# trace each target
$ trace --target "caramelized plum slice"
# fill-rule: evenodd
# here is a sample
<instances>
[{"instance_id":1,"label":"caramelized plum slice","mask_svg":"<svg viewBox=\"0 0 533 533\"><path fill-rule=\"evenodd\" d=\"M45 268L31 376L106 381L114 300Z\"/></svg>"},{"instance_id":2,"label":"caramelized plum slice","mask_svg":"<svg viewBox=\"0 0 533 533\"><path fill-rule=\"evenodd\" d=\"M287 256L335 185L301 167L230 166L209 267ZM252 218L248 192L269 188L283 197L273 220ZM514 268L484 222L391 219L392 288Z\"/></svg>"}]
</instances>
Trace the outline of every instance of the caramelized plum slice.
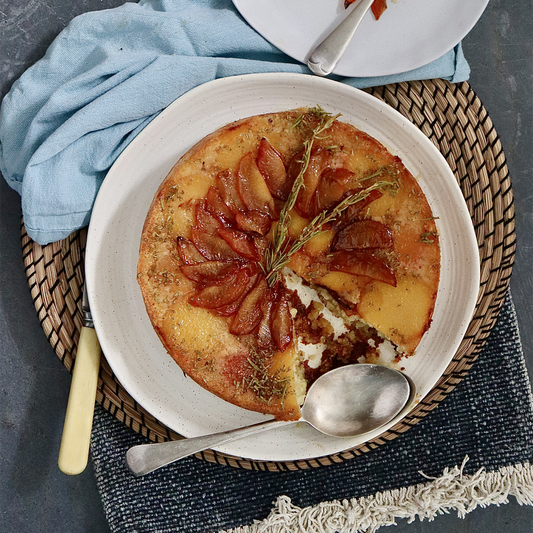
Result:
<instances>
[{"instance_id":1,"label":"caramelized plum slice","mask_svg":"<svg viewBox=\"0 0 533 533\"><path fill-rule=\"evenodd\" d=\"M354 173L345 168L328 168L322 172L315 196L313 214L315 215L324 210L328 209L339 202L346 192L350 181Z\"/></svg>"},{"instance_id":2,"label":"caramelized plum slice","mask_svg":"<svg viewBox=\"0 0 533 533\"><path fill-rule=\"evenodd\" d=\"M392 286L396 287L397 283L396 276L390 267L380 258L375 256L371 251L363 250L349 252L339 252L335 253L329 265L330 270L337 271L359 276L365 276L383 282Z\"/></svg>"},{"instance_id":3,"label":"caramelized plum slice","mask_svg":"<svg viewBox=\"0 0 533 533\"><path fill-rule=\"evenodd\" d=\"M219 228L218 233L231 248L241 256L254 261L258 261L260 258L253 239L247 234L241 231L228 228Z\"/></svg>"},{"instance_id":4,"label":"caramelized plum slice","mask_svg":"<svg viewBox=\"0 0 533 533\"><path fill-rule=\"evenodd\" d=\"M331 161L331 152L320 147L312 151L308 165L303 176L303 186L298 195L295 206L298 213L305 218L309 218L313 215L314 201L315 194L319 184L322 173L328 166Z\"/></svg>"},{"instance_id":5,"label":"caramelized plum slice","mask_svg":"<svg viewBox=\"0 0 533 533\"><path fill-rule=\"evenodd\" d=\"M244 211L245 207L240 197L237 187L237 180L234 174L228 171L218 173L217 178L217 187L220 193L222 199L232 213L235 214L240 211Z\"/></svg>"},{"instance_id":6,"label":"caramelized plum slice","mask_svg":"<svg viewBox=\"0 0 533 533\"><path fill-rule=\"evenodd\" d=\"M205 199L205 206L208 212L219 220L224 226L230 226L234 220L234 215L222 198L221 194L215 187L211 186L209 189Z\"/></svg>"},{"instance_id":7,"label":"caramelized plum slice","mask_svg":"<svg viewBox=\"0 0 533 533\"><path fill-rule=\"evenodd\" d=\"M348 207L341 216L340 224L347 224L364 217L364 213L370 204L383 196L382 192L376 189L371 191L370 191L366 197L360 201ZM345 195L360 194L364 189L360 188L358 189L351 190Z\"/></svg>"},{"instance_id":8,"label":"caramelized plum slice","mask_svg":"<svg viewBox=\"0 0 533 533\"><path fill-rule=\"evenodd\" d=\"M239 259L240 255L232 249L218 233L210 233L194 226L191 230L191 239L195 247L202 255L206 259L214 261L225 261Z\"/></svg>"},{"instance_id":9,"label":"caramelized plum slice","mask_svg":"<svg viewBox=\"0 0 533 533\"><path fill-rule=\"evenodd\" d=\"M241 199L247 210L256 210L271 215L275 213L275 206L273 198L263 177L257 166L256 161L252 153L250 152L243 156L240 162L237 177L237 188Z\"/></svg>"},{"instance_id":10,"label":"caramelized plum slice","mask_svg":"<svg viewBox=\"0 0 533 533\"><path fill-rule=\"evenodd\" d=\"M386 0L374 0L371 7L372 12L376 20L378 20L386 9L387 9ZM345 0L344 4L345 10L356 0Z\"/></svg>"},{"instance_id":11,"label":"caramelized plum slice","mask_svg":"<svg viewBox=\"0 0 533 533\"><path fill-rule=\"evenodd\" d=\"M353 222L337 232L332 243L332 250L337 251L349 251L361 249L373 249L377 248L391 250L394 245L393 235L391 230L383 223L369 219Z\"/></svg>"},{"instance_id":12,"label":"caramelized plum slice","mask_svg":"<svg viewBox=\"0 0 533 533\"><path fill-rule=\"evenodd\" d=\"M374 0L371 7L372 12L376 20L380 20L379 19L385 10L387 9L386 0Z\"/></svg>"},{"instance_id":13,"label":"caramelized plum slice","mask_svg":"<svg viewBox=\"0 0 533 533\"><path fill-rule=\"evenodd\" d=\"M289 163L287 171L287 177L291 184L291 188L302 167L302 160L304 151L305 150L301 149L295 153Z\"/></svg>"},{"instance_id":14,"label":"caramelized plum slice","mask_svg":"<svg viewBox=\"0 0 533 533\"><path fill-rule=\"evenodd\" d=\"M258 252L260 258L264 259L271 242L267 236L258 236L254 238L255 245Z\"/></svg>"},{"instance_id":15,"label":"caramelized plum slice","mask_svg":"<svg viewBox=\"0 0 533 533\"><path fill-rule=\"evenodd\" d=\"M268 286L265 278L261 276L254 288L245 296L233 320L230 330L231 333L237 335L243 335L251 333L260 323L262 316L262 307L261 303L266 294Z\"/></svg>"},{"instance_id":16,"label":"caramelized plum slice","mask_svg":"<svg viewBox=\"0 0 533 533\"><path fill-rule=\"evenodd\" d=\"M240 212L235 215L235 218L238 228L244 231L253 232L263 236L269 231L272 222L271 218L268 214L254 210L250 210L252 211Z\"/></svg>"},{"instance_id":17,"label":"caramelized plum slice","mask_svg":"<svg viewBox=\"0 0 533 533\"><path fill-rule=\"evenodd\" d=\"M210 233L216 232L218 228L222 227L222 222L216 218L207 210L205 205L203 201L199 201L195 206L195 217L196 227L201 230Z\"/></svg>"},{"instance_id":18,"label":"caramelized plum slice","mask_svg":"<svg viewBox=\"0 0 533 533\"><path fill-rule=\"evenodd\" d=\"M257 166L265 181L272 196L281 200L287 200L292 186L292 182L288 178L287 172L282 157L272 146L266 138L262 138L259 145L256 161Z\"/></svg>"},{"instance_id":19,"label":"caramelized plum slice","mask_svg":"<svg viewBox=\"0 0 533 533\"><path fill-rule=\"evenodd\" d=\"M230 304L238 299L243 293L247 286L249 279L249 272L243 268L236 273L225 277L222 283L208 286L189 298L190 305L210 309L215 309Z\"/></svg>"},{"instance_id":20,"label":"caramelized plum slice","mask_svg":"<svg viewBox=\"0 0 533 533\"><path fill-rule=\"evenodd\" d=\"M250 276L246 286L242 294L233 302L225 306L220 307L214 310L217 315L228 317L232 316L236 314L243 300L256 284L260 276L256 270L249 269ZM247 267L251 266L249 264Z\"/></svg>"},{"instance_id":21,"label":"caramelized plum slice","mask_svg":"<svg viewBox=\"0 0 533 533\"><path fill-rule=\"evenodd\" d=\"M293 338L293 323L290 311L289 293L281 288L280 293L275 302L272 310L271 325L270 325L272 336L277 347L280 351L284 351L290 344Z\"/></svg>"},{"instance_id":22,"label":"caramelized plum slice","mask_svg":"<svg viewBox=\"0 0 533 533\"><path fill-rule=\"evenodd\" d=\"M189 279L193 281L203 283L216 281L230 274L234 274L239 267L236 262L220 261L205 261L196 264L184 265L180 267L184 275Z\"/></svg>"},{"instance_id":23,"label":"caramelized plum slice","mask_svg":"<svg viewBox=\"0 0 533 533\"><path fill-rule=\"evenodd\" d=\"M276 294L272 288L268 288L264 298L261 303L262 317L259 324L257 334L257 344L259 349L266 350L272 349L275 345L271 330L271 319L272 311Z\"/></svg>"},{"instance_id":24,"label":"caramelized plum slice","mask_svg":"<svg viewBox=\"0 0 533 533\"><path fill-rule=\"evenodd\" d=\"M177 244L178 254L182 261L186 265L193 265L205 261L205 257L201 254L193 243L184 237L178 236L177 239Z\"/></svg>"}]
</instances>

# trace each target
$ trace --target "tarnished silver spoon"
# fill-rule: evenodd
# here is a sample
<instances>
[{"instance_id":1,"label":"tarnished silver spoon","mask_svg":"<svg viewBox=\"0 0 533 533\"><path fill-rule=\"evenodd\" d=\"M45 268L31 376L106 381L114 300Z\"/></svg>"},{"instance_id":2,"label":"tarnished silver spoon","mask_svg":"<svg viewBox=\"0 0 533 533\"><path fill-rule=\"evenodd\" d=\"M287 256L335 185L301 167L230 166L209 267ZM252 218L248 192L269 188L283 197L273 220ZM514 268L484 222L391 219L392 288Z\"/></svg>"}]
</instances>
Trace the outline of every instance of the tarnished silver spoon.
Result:
<instances>
[{"instance_id":1,"label":"tarnished silver spoon","mask_svg":"<svg viewBox=\"0 0 533 533\"><path fill-rule=\"evenodd\" d=\"M317 75L321 76L325 76L331 73L344 53L356 30L366 13L373 3L373 0L361 0L339 25L313 50L308 59L307 64L311 71Z\"/></svg>"},{"instance_id":2,"label":"tarnished silver spoon","mask_svg":"<svg viewBox=\"0 0 533 533\"><path fill-rule=\"evenodd\" d=\"M355 364L338 368L323 375L309 388L304 404L301 409L301 419L297 422L306 422L321 432L334 437L352 437L361 435L379 428L389 422L403 409L414 394L414 386L403 373L386 367L370 364ZM136 476L141 476L192 454L264 431L294 423L274 420L270 420L253 425L210 435L160 443L134 446L127 451L126 459L128 467Z\"/></svg>"}]
</instances>

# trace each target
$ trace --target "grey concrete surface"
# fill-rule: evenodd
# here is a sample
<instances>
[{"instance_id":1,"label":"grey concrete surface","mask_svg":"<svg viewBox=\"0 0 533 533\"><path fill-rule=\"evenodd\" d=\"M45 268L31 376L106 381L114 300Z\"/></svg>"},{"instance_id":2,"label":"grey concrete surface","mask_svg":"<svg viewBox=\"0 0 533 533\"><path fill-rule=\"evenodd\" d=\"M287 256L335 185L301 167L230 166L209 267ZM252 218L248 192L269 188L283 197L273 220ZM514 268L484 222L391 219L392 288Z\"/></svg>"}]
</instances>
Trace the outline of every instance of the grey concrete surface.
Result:
<instances>
[{"instance_id":1,"label":"grey concrete surface","mask_svg":"<svg viewBox=\"0 0 533 533\"><path fill-rule=\"evenodd\" d=\"M32 304L23 268L20 240L20 198L0 179L0 528L0 532L102 533L109 531L91 467L80 476L68 477L57 469L57 456L70 380L70 376L53 352L45 337ZM532 171L533 135L533 2L520 0L491 0L481 19L464 41L464 51L472 69L470 84L485 105L500 137L507 157L515 198L518 246L511 286L517 310L528 370L533 376L533 307L530 302L533 291L533 180ZM42 55L55 36L76 14L121 5L123 0L0 0L0 88L3 97L15 79ZM531 533L533 529L533 507L521 507L512 499L507 505L476 510L461 520L454 514L440 516L432 522L399 523L394 531L406 532Z\"/></svg>"}]
</instances>

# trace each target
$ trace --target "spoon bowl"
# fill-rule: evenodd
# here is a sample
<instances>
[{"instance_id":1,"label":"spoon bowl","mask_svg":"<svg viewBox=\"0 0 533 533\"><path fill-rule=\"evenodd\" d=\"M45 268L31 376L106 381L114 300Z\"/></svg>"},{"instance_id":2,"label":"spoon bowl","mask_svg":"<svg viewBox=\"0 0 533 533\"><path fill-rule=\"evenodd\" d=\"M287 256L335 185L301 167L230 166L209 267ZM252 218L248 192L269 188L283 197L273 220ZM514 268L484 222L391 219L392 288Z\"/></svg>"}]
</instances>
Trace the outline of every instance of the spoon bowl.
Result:
<instances>
[{"instance_id":1,"label":"spoon bowl","mask_svg":"<svg viewBox=\"0 0 533 533\"><path fill-rule=\"evenodd\" d=\"M308 390L299 422L306 422L319 431L333 437L350 437L359 436L380 428L395 418L411 401L415 393L414 385L402 372L374 364L354 364L338 368L326 373L316 380ZM155 444L138 445L129 449L126 455L126 463L134 475L141 476L192 454L261 432L296 423L274 420L270 420L258 424L209 435Z\"/></svg>"},{"instance_id":2,"label":"spoon bowl","mask_svg":"<svg viewBox=\"0 0 533 533\"><path fill-rule=\"evenodd\" d=\"M354 437L377 429L393 419L406 406L411 394L411 384L403 373L386 367L372 364L357 364L337 368L323 375L310 387L304 404L301 409L302 419L321 432L334 437Z\"/></svg>"}]
</instances>

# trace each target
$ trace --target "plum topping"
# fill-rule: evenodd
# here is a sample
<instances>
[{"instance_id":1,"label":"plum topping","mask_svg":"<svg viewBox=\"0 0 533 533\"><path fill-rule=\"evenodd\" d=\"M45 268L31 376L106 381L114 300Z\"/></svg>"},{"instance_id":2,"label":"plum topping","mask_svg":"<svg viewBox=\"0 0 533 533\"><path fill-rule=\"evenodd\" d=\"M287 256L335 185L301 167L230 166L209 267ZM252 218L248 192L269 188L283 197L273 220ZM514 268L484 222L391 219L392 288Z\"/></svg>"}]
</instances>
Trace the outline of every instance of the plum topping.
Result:
<instances>
[{"instance_id":1,"label":"plum topping","mask_svg":"<svg viewBox=\"0 0 533 533\"><path fill-rule=\"evenodd\" d=\"M220 193L222 199L230 211L235 214L246 209L240 197L237 187L237 180L234 174L228 171L220 172L217 176L217 187Z\"/></svg>"},{"instance_id":2,"label":"plum topping","mask_svg":"<svg viewBox=\"0 0 533 533\"><path fill-rule=\"evenodd\" d=\"M350 223L357 219L364 218L364 214L370 204L383 196L382 192L376 189L374 189L363 199L347 208L341 216L340 221L341 225L345 225ZM364 189L354 189L346 194L360 194Z\"/></svg>"},{"instance_id":3,"label":"plum topping","mask_svg":"<svg viewBox=\"0 0 533 533\"><path fill-rule=\"evenodd\" d=\"M194 212L195 216L196 227L202 231L211 233L216 232L218 228L222 227L222 222L208 211L204 202L198 202L195 206Z\"/></svg>"},{"instance_id":4,"label":"plum topping","mask_svg":"<svg viewBox=\"0 0 533 533\"><path fill-rule=\"evenodd\" d=\"M265 351L270 351L275 345L271 330L271 320L274 301L276 293L272 288L268 288L264 298L261 303L262 318L261 319L257 329L257 340L258 348Z\"/></svg>"},{"instance_id":5,"label":"plum topping","mask_svg":"<svg viewBox=\"0 0 533 533\"><path fill-rule=\"evenodd\" d=\"M237 273L226 276L216 284L210 285L202 289L194 295L189 298L191 305L204 308L213 309L228 305L238 299L243 293L249 280L249 273L247 269L242 268Z\"/></svg>"},{"instance_id":6,"label":"plum topping","mask_svg":"<svg viewBox=\"0 0 533 533\"><path fill-rule=\"evenodd\" d=\"M252 273L242 294L233 302L227 305L218 308L214 310L217 315L221 316L230 317L234 316L237 312L242 302L251 289L255 286L260 276L261 275L258 272Z\"/></svg>"},{"instance_id":7,"label":"plum topping","mask_svg":"<svg viewBox=\"0 0 533 533\"><path fill-rule=\"evenodd\" d=\"M293 336L292 316L290 312L290 298L289 294L286 290L282 289L276 301L274 302L270 325L272 336L277 347L280 351L284 351L288 347L292 340Z\"/></svg>"},{"instance_id":8,"label":"plum topping","mask_svg":"<svg viewBox=\"0 0 533 533\"><path fill-rule=\"evenodd\" d=\"M239 229L248 232L256 233L263 236L268 232L271 226L272 220L268 214L254 210L236 213L235 217L236 223Z\"/></svg>"},{"instance_id":9,"label":"plum topping","mask_svg":"<svg viewBox=\"0 0 533 533\"><path fill-rule=\"evenodd\" d=\"M239 266L238 262L230 261L205 261L194 264L187 264L180 267L184 275L190 280L201 283L208 282L215 282L231 273L231 274L235 273Z\"/></svg>"},{"instance_id":10,"label":"plum topping","mask_svg":"<svg viewBox=\"0 0 533 533\"><path fill-rule=\"evenodd\" d=\"M373 249L377 248L391 250L394 245L393 236L391 230L383 223L369 219L365 219L353 222L337 232L332 243L332 250L337 251L349 251L361 249Z\"/></svg>"},{"instance_id":11,"label":"plum topping","mask_svg":"<svg viewBox=\"0 0 533 533\"><path fill-rule=\"evenodd\" d=\"M270 232L281 208L288 197L295 179L302 169L302 152L296 152L287 170L282 157L264 137L259 144L257 158L250 151L241 158L236 172L226 171L218 174L214 185L209 188L204 199L197 201L193 207L194 224L190 232L190 239L178 236L177 247L183 275L194 283L194 292L189 298L190 305L209 309L217 315L230 319L230 333L241 336L253 334L257 346L261 351L286 350L293 340L293 318L291 314L291 293L278 282L270 288L262 266L266 252L271 243ZM383 223L365 218L365 209L383 195L379 190L374 190L361 200L344 211L328 229L337 229L324 257L318 258L329 270L342 272L355 276L362 276L396 286L396 276L387 262L387 253L393 250L394 243L392 231ZM300 216L308 220L322 212L329 212L348 195L362 193L364 189L353 188L354 173L345 168L333 166L333 156L330 150L316 148L311 153L307 168L303 174L303 185L296 199L295 208Z\"/></svg>"},{"instance_id":12,"label":"plum topping","mask_svg":"<svg viewBox=\"0 0 533 533\"><path fill-rule=\"evenodd\" d=\"M387 8L386 0L374 0L371 6L371 10L377 22L383 13ZM344 4L345 10L356 0L344 0Z\"/></svg>"},{"instance_id":13,"label":"plum topping","mask_svg":"<svg viewBox=\"0 0 533 533\"><path fill-rule=\"evenodd\" d=\"M284 162L281 156L272 146L266 138L262 138L259 144L258 154L256 160L256 164L264 179L272 196L277 199L285 201L289 196L293 183L288 177Z\"/></svg>"},{"instance_id":14,"label":"plum topping","mask_svg":"<svg viewBox=\"0 0 533 533\"><path fill-rule=\"evenodd\" d=\"M395 287L398 283L394 273L384 260L367 250L357 250L349 252L336 252L333 256L329 265L330 270L337 271L359 276L365 276L386 283Z\"/></svg>"},{"instance_id":15,"label":"plum topping","mask_svg":"<svg viewBox=\"0 0 533 533\"><path fill-rule=\"evenodd\" d=\"M205 206L208 212L215 217L225 226L230 226L235 219L234 214L226 204L217 188L213 187L209 188L205 201Z\"/></svg>"},{"instance_id":16,"label":"plum topping","mask_svg":"<svg viewBox=\"0 0 533 533\"><path fill-rule=\"evenodd\" d=\"M241 303L230 327L230 333L237 335L243 335L251 333L260 323L262 316L262 307L261 303L265 296L268 288L265 278L261 277L255 286L245 297Z\"/></svg>"},{"instance_id":17,"label":"plum topping","mask_svg":"<svg viewBox=\"0 0 533 533\"><path fill-rule=\"evenodd\" d=\"M256 160L252 153L247 153L240 161L237 177L237 188L241 199L247 211L254 210L270 215L275 213L275 206L273 197L256 163Z\"/></svg>"},{"instance_id":18,"label":"plum topping","mask_svg":"<svg viewBox=\"0 0 533 533\"><path fill-rule=\"evenodd\" d=\"M303 175L303 186L300 191L296 200L295 207L298 213L305 218L311 218L314 214L315 195L323 172L328 166L332 159L332 155L330 151L322 148L317 148L312 151L306 170ZM290 171L297 174L300 172L302 163L300 162L295 164L291 164Z\"/></svg>"},{"instance_id":19,"label":"plum topping","mask_svg":"<svg viewBox=\"0 0 533 533\"><path fill-rule=\"evenodd\" d=\"M218 233L231 248L241 256L252 261L258 261L260 259L253 237L244 232L229 228L218 228Z\"/></svg>"},{"instance_id":20,"label":"plum topping","mask_svg":"<svg viewBox=\"0 0 533 533\"><path fill-rule=\"evenodd\" d=\"M205 261L205 257L201 254L193 243L184 237L178 236L177 239L177 246L178 254L180 258L185 265L193 265Z\"/></svg>"},{"instance_id":21,"label":"plum topping","mask_svg":"<svg viewBox=\"0 0 533 533\"><path fill-rule=\"evenodd\" d=\"M313 211L314 216L324 210L327 210L340 201L347 191L349 187L350 181L354 175L354 173L344 168L328 168L322 172L314 200Z\"/></svg>"},{"instance_id":22,"label":"plum topping","mask_svg":"<svg viewBox=\"0 0 533 533\"><path fill-rule=\"evenodd\" d=\"M234 251L228 243L217 233L210 233L194 226L191 230L191 239L197 249L206 260L230 260L237 259L240 257L238 253Z\"/></svg>"},{"instance_id":23,"label":"plum topping","mask_svg":"<svg viewBox=\"0 0 533 533\"><path fill-rule=\"evenodd\" d=\"M380 20L379 19L385 10L387 9L386 0L374 0L374 1L371 7L372 12L376 20Z\"/></svg>"}]
</instances>

